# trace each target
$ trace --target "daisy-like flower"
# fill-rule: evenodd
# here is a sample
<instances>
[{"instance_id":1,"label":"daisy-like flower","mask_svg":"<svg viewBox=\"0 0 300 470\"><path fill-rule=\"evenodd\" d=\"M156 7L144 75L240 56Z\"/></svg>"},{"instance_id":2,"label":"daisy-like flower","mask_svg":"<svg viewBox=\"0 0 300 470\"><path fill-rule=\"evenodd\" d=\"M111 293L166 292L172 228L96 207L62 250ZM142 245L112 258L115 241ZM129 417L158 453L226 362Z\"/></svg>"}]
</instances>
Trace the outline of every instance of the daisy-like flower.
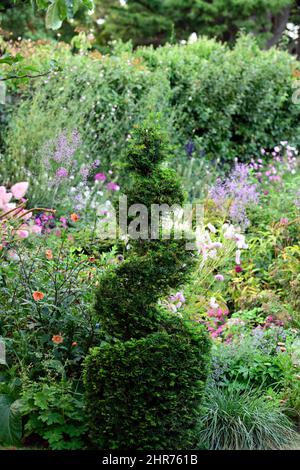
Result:
<instances>
[{"instance_id":1,"label":"daisy-like flower","mask_svg":"<svg viewBox=\"0 0 300 470\"><path fill-rule=\"evenodd\" d=\"M52 342L55 344L59 344L63 343L63 338L60 334L58 335L54 335L52 338Z\"/></svg>"},{"instance_id":2,"label":"daisy-like flower","mask_svg":"<svg viewBox=\"0 0 300 470\"><path fill-rule=\"evenodd\" d=\"M48 260L52 260L53 258L53 254L51 249L47 249L45 253L45 255Z\"/></svg>"},{"instance_id":3,"label":"daisy-like flower","mask_svg":"<svg viewBox=\"0 0 300 470\"><path fill-rule=\"evenodd\" d=\"M73 222L77 222L80 218L78 214L74 213L72 213L70 217Z\"/></svg>"},{"instance_id":4,"label":"daisy-like flower","mask_svg":"<svg viewBox=\"0 0 300 470\"><path fill-rule=\"evenodd\" d=\"M33 292L32 296L35 301L39 301L43 300L44 296L44 294L43 293L39 291L34 291L36 292Z\"/></svg>"}]
</instances>

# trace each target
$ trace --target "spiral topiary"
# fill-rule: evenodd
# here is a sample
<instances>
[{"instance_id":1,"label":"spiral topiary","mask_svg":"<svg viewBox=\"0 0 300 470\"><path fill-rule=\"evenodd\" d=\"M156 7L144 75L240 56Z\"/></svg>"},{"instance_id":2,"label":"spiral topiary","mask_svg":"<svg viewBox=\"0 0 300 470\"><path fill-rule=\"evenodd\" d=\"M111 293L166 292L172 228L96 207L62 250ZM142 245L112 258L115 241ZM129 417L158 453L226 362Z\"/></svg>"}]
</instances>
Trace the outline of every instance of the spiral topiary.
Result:
<instances>
[{"instance_id":1,"label":"spiral topiary","mask_svg":"<svg viewBox=\"0 0 300 470\"><path fill-rule=\"evenodd\" d=\"M150 236L150 214L148 237L130 241L131 247L125 260L104 274L96 295L96 312L104 330L111 339L90 350L84 365L84 380L87 402L87 411L91 440L96 447L108 449L192 449L195 442L195 429L199 416L203 390L207 374L210 343L205 332L199 324L188 322L159 305L158 300L169 293L170 289L177 288L185 282L194 264L194 254L186 249L186 240L174 238L152 240ZM166 137L153 119L135 127L128 145L125 166L130 176L127 188L128 205L142 203L150 210L151 204L183 204L184 196L175 172L163 166L162 162L168 157L169 149Z\"/></svg>"}]
</instances>

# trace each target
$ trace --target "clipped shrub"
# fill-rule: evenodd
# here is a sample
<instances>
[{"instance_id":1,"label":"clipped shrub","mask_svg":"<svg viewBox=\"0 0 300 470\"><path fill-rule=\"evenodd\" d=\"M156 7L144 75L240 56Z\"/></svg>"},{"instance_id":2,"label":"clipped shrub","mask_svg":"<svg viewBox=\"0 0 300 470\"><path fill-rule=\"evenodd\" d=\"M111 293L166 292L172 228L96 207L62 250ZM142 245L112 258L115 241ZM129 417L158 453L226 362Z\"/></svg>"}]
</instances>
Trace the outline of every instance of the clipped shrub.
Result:
<instances>
[{"instance_id":1,"label":"clipped shrub","mask_svg":"<svg viewBox=\"0 0 300 470\"><path fill-rule=\"evenodd\" d=\"M170 289L180 286L187 278L194 264L193 252L187 250L184 241L173 238L166 240L151 240L149 227L146 239L139 238L130 240L131 247L125 260L101 277L97 294L96 313L103 328L111 340L91 350L85 361L84 373L87 401L87 411L91 440L97 448L164 449L192 448L195 444L195 426L199 417L202 393L207 374L210 344L204 329L199 325L187 322L171 313L158 304L159 298L167 295ZM184 199L175 172L158 165L169 155L165 137L159 130L155 122L149 121L135 128L128 149L127 162L131 177L127 187L128 205L136 198L150 209L150 203L179 203ZM173 180L168 189L164 191L166 179L171 182L171 175ZM151 187L148 181L155 181Z\"/></svg>"}]
</instances>

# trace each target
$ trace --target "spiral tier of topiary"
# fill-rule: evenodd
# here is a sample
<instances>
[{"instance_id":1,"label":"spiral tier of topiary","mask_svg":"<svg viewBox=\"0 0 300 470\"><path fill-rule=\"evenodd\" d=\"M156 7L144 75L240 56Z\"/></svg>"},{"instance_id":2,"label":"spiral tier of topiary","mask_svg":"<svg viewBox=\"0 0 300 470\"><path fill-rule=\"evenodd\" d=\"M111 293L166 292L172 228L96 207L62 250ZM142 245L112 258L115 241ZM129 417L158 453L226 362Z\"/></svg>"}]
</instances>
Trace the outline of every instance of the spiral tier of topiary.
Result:
<instances>
[{"instance_id":1,"label":"spiral tier of topiary","mask_svg":"<svg viewBox=\"0 0 300 470\"><path fill-rule=\"evenodd\" d=\"M85 361L84 374L87 402L87 411L91 440L96 447L104 449L173 449L191 449L196 443L196 429L208 367L210 343L204 330L200 325L186 321L159 305L158 300L168 294L171 289L177 288L185 282L194 264L195 255L186 249L186 241L182 239L161 239L151 240L150 233L151 222L149 217L149 238L130 241L131 247L125 260L104 274L97 292L96 310L103 329L111 339L92 349ZM136 127L129 142L125 165L130 177L127 189L128 205L142 203L150 209L151 204L182 204L185 198L175 172L163 166L162 162L168 157L169 149L165 136L153 119Z\"/></svg>"}]
</instances>

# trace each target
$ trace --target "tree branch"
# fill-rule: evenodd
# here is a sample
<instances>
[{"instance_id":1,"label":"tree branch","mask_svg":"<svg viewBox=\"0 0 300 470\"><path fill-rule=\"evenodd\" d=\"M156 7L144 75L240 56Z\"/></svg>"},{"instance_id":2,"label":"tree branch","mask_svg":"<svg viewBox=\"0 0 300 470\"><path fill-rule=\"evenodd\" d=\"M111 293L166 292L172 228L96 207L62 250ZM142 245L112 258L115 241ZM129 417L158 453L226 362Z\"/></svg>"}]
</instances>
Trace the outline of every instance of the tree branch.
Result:
<instances>
[{"instance_id":1,"label":"tree branch","mask_svg":"<svg viewBox=\"0 0 300 470\"><path fill-rule=\"evenodd\" d=\"M27 78L29 79L33 79L49 75L52 71L53 70L49 70L49 71L35 75L19 75L21 76L15 75L11 76L2 78L0 76L0 81L5 81L15 79L23 79Z\"/></svg>"}]
</instances>

